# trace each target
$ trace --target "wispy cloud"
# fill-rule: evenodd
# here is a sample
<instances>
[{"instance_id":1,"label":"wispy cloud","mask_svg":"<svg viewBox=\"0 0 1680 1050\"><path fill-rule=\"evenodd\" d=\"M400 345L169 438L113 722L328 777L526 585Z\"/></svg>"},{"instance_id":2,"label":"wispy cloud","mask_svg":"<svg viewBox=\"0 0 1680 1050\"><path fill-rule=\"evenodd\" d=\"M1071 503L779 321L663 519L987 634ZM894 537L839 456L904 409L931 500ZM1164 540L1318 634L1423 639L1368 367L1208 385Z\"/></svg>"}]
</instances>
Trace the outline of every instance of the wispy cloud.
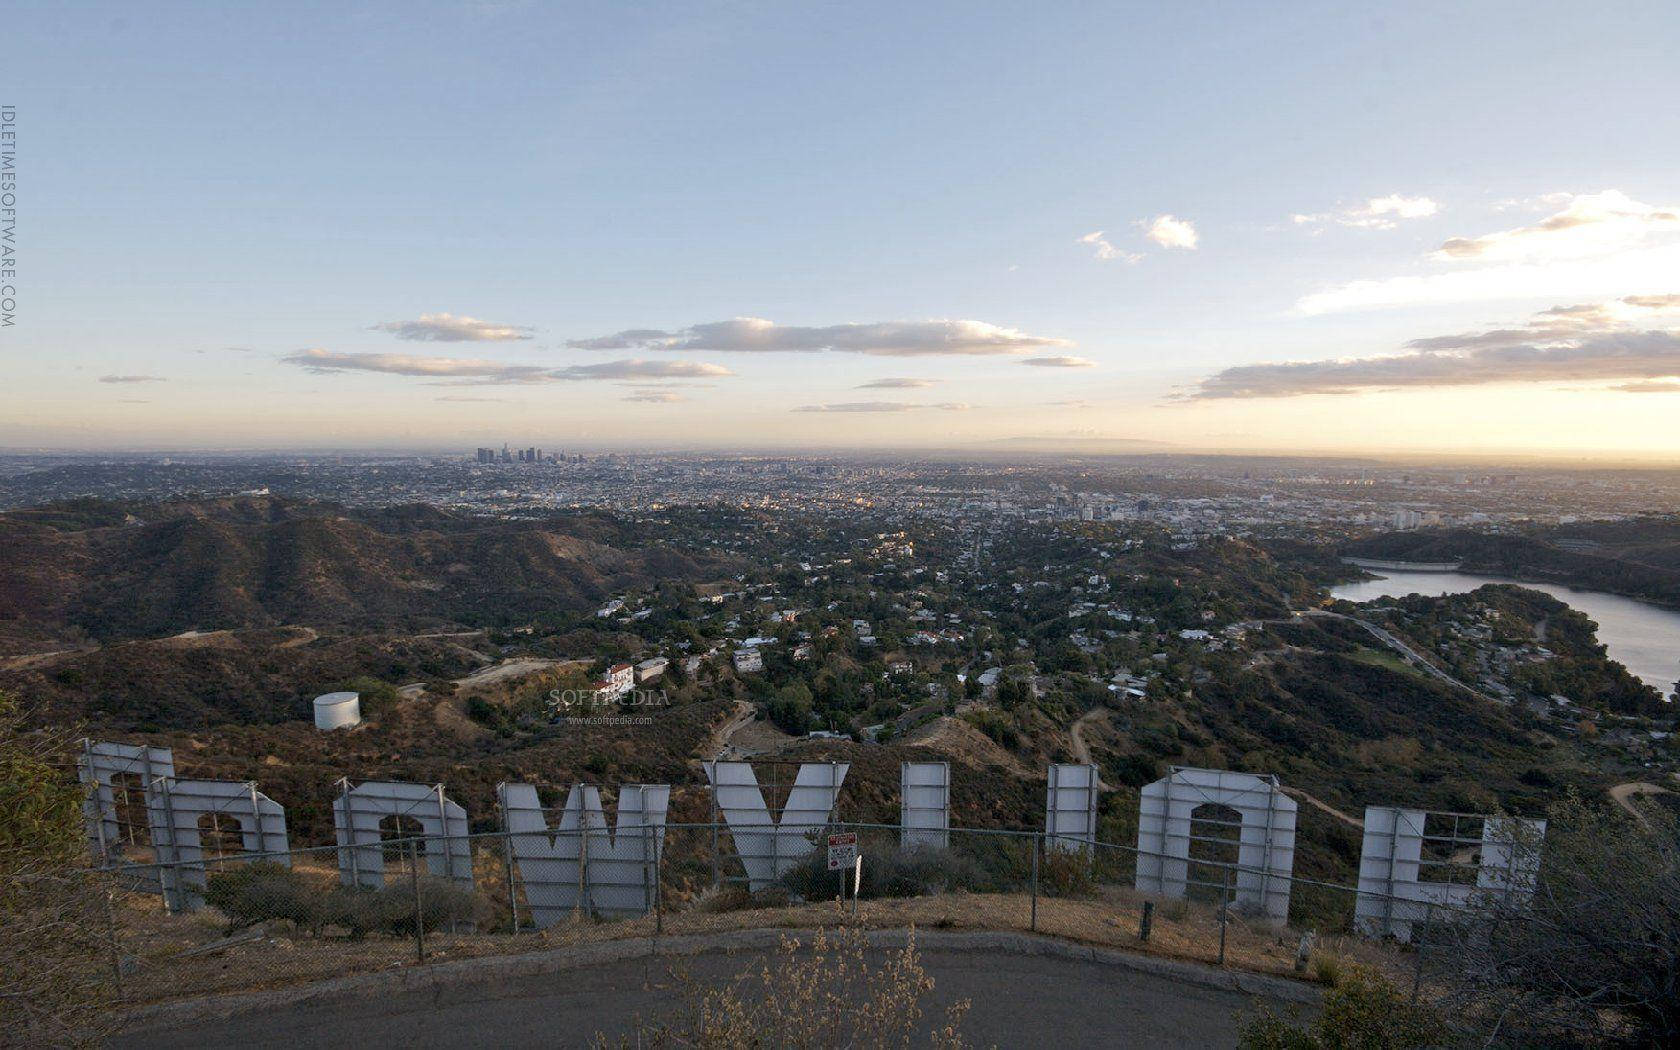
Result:
<instances>
[{"instance_id":1,"label":"wispy cloud","mask_svg":"<svg viewBox=\"0 0 1680 1050\"><path fill-rule=\"evenodd\" d=\"M480 378L508 381L534 380L544 376L549 370L541 366L512 364L483 359L436 357L409 354L387 353L340 352L317 348L310 348L284 356L281 360L318 374L345 372L366 372L419 377Z\"/></svg>"},{"instance_id":2,"label":"wispy cloud","mask_svg":"<svg viewBox=\"0 0 1680 1050\"><path fill-rule=\"evenodd\" d=\"M507 403L508 399L503 398L459 395L446 395L433 399L440 402L463 403Z\"/></svg>"},{"instance_id":3,"label":"wispy cloud","mask_svg":"<svg viewBox=\"0 0 1680 1050\"><path fill-rule=\"evenodd\" d=\"M637 392L626 396L621 399L628 402L635 402L661 404L679 403L689 401L687 397L670 391L649 390Z\"/></svg>"},{"instance_id":4,"label":"wispy cloud","mask_svg":"<svg viewBox=\"0 0 1680 1050\"><path fill-rule=\"evenodd\" d=\"M814 404L796 407L793 411L819 413L894 413L930 409L944 411L968 411L973 406L963 402L949 402L930 404L876 401Z\"/></svg>"},{"instance_id":5,"label":"wispy cloud","mask_svg":"<svg viewBox=\"0 0 1680 1050\"><path fill-rule=\"evenodd\" d=\"M168 381L163 377L141 374L130 375L109 374L98 377L98 382L105 384L138 384Z\"/></svg>"},{"instance_id":6,"label":"wispy cloud","mask_svg":"<svg viewBox=\"0 0 1680 1050\"><path fill-rule=\"evenodd\" d=\"M920 378L896 377L888 377L864 383L858 385L857 389L909 389L926 388L938 385L936 380Z\"/></svg>"},{"instance_id":7,"label":"wispy cloud","mask_svg":"<svg viewBox=\"0 0 1680 1050\"><path fill-rule=\"evenodd\" d=\"M1369 199L1358 205L1340 208L1334 211L1310 214L1295 214L1291 218L1296 225L1320 227L1331 224L1352 228L1388 230L1396 228L1401 220L1431 217L1439 212L1438 202L1426 197L1411 197L1395 194Z\"/></svg>"},{"instance_id":8,"label":"wispy cloud","mask_svg":"<svg viewBox=\"0 0 1680 1050\"><path fill-rule=\"evenodd\" d=\"M458 316L447 313L421 314L418 320L384 322L370 326L372 330L388 332L403 340L442 342L493 342L527 340L533 338L531 327L495 323L466 316Z\"/></svg>"},{"instance_id":9,"label":"wispy cloud","mask_svg":"<svg viewBox=\"0 0 1680 1050\"><path fill-rule=\"evenodd\" d=\"M1125 251L1117 247L1106 239L1104 230L1097 230L1079 237L1078 243L1091 246L1096 259L1103 261L1120 261L1128 263L1137 263L1145 257L1141 254Z\"/></svg>"},{"instance_id":10,"label":"wispy cloud","mask_svg":"<svg viewBox=\"0 0 1680 1050\"><path fill-rule=\"evenodd\" d=\"M1050 356L1026 359L1020 362L1024 365L1048 368L1085 368L1096 367L1096 362L1083 357L1073 356Z\"/></svg>"},{"instance_id":11,"label":"wispy cloud","mask_svg":"<svg viewBox=\"0 0 1680 1050\"><path fill-rule=\"evenodd\" d=\"M487 383L538 383L554 381L689 378L729 377L735 373L721 366L699 362L629 359L556 368L498 362L480 359L462 359L403 354L333 352L317 347L285 356L282 360L317 374L363 372L442 379L470 380Z\"/></svg>"},{"instance_id":12,"label":"wispy cloud","mask_svg":"<svg viewBox=\"0 0 1680 1050\"><path fill-rule=\"evenodd\" d=\"M575 349L734 352L806 352L829 351L888 356L1020 354L1044 348L1073 345L1068 340L1032 335L1014 329L972 320L935 320L856 323L819 327L781 325L761 318L737 318L727 321L699 324L680 330L631 329L600 337L568 341L568 346Z\"/></svg>"},{"instance_id":13,"label":"wispy cloud","mask_svg":"<svg viewBox=\"0 0 1680 1050\"><path fill-rule=\"evenodd\" d=\"M1596 194L1575 195L1564 208L1537 223L1474 237L1454 237L1441 244L1436 257L1447 260L1515 261L1569 259L1599 256L1632 247L1659 233L1680 231L1680 208L1651 206L1633 200L1620 191L1611 190Z\"/></svg>"},{"instance_id":14,"label":"wispy cloud","mask_svg":"<svg viewBox=\"0 0 1680 1050\"><path fill-rule=\"evenodd\" d=\"M725 367L701 362L626 359L598 364L576 365L554 370L550 374L553 378L562 380L583 379L687 379L729 377L735 374Z\"/></svg>"},{"instance_id":15,"label":"wispy cloud","mask_svg":"<svg viewBox=\"0 0 1680 1050\"><path fill-rule=\"evenodd\" d=\"M1191 250L1198 248L1199 236L1192 222L1178 218L1170 214L1163 214L1152 219L1139 222L1147 238L1163 248Z\"/></svg>"},{"instance_id":16,"label":"wispy cloud","mask_svg":"<svg viewBox=\"0 0 1680 1050\"><path fill-rule=\"evenodd\" d=\"M1307 315L1416 305L1555 297L1581 298L1638 293L1668 293L1680 279L1680 209L1644 205L1612 189L1603 193L1570 196L1560 209L1537 223L1476 236L1450 238L1424 261L1447 268L1439 272L1346 282L1299 298L1295 310Z\"/></svg>"},{"instance_id":17,"label":"wispy cloud","mask_svg":"<svg viewBox=\"0 0 1680 1050\"><path fill-rule=\"evenodd\" d=\"M1407 352L1388 356L1250 365L1229 368L1207 378L1180 400L1272 398L1319 394L1345 394L1368 390L1565 381L1654 380L1680 376L1680 330L1643 329L1632 323L1680 310L1680 296L1632 296L1611 303L1558 307L1540 313L1524 326L1417 339L1407 344Z\"/></svg>"},{"instance_id":18,"label":"wispy cloud","mask_svg":"<svg viewBox=\"0 0 1680 1050\"><path fill-rule=\"evenodd\" d=\"M1680 393L1680 381L1639 381L1614 386L1609 389L1620 392L1641 394L1650 393Z\"/></svg>"}]
</instances>

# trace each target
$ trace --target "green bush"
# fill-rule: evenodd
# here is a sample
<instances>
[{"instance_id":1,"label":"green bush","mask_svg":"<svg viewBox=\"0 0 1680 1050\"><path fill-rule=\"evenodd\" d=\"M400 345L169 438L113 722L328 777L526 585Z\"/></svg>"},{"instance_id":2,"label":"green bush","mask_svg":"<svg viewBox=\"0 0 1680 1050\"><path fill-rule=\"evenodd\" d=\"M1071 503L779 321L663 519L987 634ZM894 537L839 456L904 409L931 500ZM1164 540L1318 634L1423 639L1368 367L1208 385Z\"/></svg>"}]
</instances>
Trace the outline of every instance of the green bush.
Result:
<instances>
[{"instance_id":1,"label":"green bush","mask_svg":"<svg viewBox=\"0 0 1680 1050\"><path fill-rule=\"evenodd\" d=\"M228 933L277 919L291 922L296 929L318 934L327 926L340 928L357 940L375 932L411 937L416 927L415 886L403 880L378 888L336 886L325 892L291 869L269 862L261 862L213 873L204 894L206 902L229 917ZM447 879L425 878L419 883L419 922L428 932L460 923L474 922L478 919L479 901L474 892Z\"/></svg>"},{"instance_id":2,"label":"green bush","mask_svg":"<svg viewBox=\"0 0 1680 1050\"><path fill-rule=\"evenodd\" d=\"M415 887L402 881L376 889L368 888L338 887L324 902L324 923L342 928L355 940L374 932L412 937L416 923ZM429 932L457 924L477 921L478 902L475 892L446 879L425 878L419 883L419 920L422 930Z\"/></svg>"},{"instance_id":3,"label":"green bush","mask_svg":"<svg viewBox=\"0 0 1680 1050\"><path fill-rule=\"evenodd\" d=\"M207 903L223 913L230 920L226 932L230 933L270 920L288 920L297 928L317 932L324 921L323 895L300 875L289 868L272 862L258 862L214 872L209 876L204 897Z\"/></svg>"},{"instance_id":4,"label":"green bush","mask_svg":"<svg viewBox=\"0 0 1680 1050\"><path fill-rule=\"evenodd\" d=\"M1325 994L1321 1015L1308 1025L1300 1027L1261 1008L1258 1015L1245 1022L1238 1041L1242 1050L1405 1050L1442 1045L1443 1030L1437 1018L1425 1008L1412 1004L1401 991L1374 969L1356 964L1338 977L1336 986Z\"/></svg>"},{"instance_id":5,"label":"green bush","mask_svg":"<svg viewBox=\"0 0 1680 1050\"><path fill-rule=\"evenodd\" d=\"M884 897L910 897L956 891L981 892L997 890L996 880L971 857L936 848L912 848L875 856L866 856L859 895L866 899ZM784 874L780 883L789 891L809 901L835 896L839 886L839 874L827 870L826 851L818 849L799 865Z\"/></svg>"}]
</instances>

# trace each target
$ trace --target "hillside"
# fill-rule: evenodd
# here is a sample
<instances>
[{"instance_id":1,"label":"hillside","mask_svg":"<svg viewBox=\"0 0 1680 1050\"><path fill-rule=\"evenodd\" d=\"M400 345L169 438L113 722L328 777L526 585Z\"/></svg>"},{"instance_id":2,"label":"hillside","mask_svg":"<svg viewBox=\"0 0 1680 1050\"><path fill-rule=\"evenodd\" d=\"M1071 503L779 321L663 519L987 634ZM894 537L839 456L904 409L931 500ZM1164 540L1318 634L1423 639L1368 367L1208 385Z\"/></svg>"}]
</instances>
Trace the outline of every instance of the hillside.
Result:
<instances>
[{"instance_id":1,"label":"hillside","mask_svg":"<svg viewBox=\"0 0 1680 1050\"><path fill-rule=\"evenodd\" d=\"M167 635L189 630L245 629L298 624L380 630L518 624L547 613L578 611L620 590L667 580L698 580L729 571L719 560L652 544L629 524L599 515L559 515L539 520L491 520L425 506L352 511L333 504L255 497L129 505L87 500L0 515L0 656Z\"/></svg>"},{"instance_id":2,"label":"hillside","mask_svg":"<svg viewBox=\"0 0 1680 1050\"><path fill-rule=\"evenodd\" d=\"M1348 544L1341 552L1349 556L1421 562L1461 561L1463 571L1566 584L1580 588L1614 593L1680 608L1680 519L1669 517L1645 517L1622 521L1561 526L1518 533L1492 533L1458 529L1384 533Z\"/></svg>"}]
</instances>

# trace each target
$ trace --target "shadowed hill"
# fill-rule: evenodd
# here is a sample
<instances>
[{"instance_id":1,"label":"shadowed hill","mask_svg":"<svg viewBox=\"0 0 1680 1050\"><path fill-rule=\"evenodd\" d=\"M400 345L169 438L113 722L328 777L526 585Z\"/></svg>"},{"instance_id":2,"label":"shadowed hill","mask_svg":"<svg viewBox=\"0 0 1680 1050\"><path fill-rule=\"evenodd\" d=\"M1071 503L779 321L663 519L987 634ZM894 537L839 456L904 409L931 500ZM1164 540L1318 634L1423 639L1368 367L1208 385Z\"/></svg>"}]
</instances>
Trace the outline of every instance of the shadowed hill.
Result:
<instances>
[{"instance_id":1,"label":"shadowed hill","mask_svg":"<svg viewBox=\"0 0 1680 1050\"><path fill-rule=\"evenodd\" d=\"M693 580L732 571L718 560L651 545L628 524L588 513L534 520L492 520L433 508L403 507L363 512L328 504L261 497L143 504L84 501L0 515L0 652L26 652L89 639L102 642L167 635L190 629L255 628L295 623L393 630L464 622L475 626L521 622L546 611L575 611L618 591L666 580Z\"/></svg>"}]
</instances>

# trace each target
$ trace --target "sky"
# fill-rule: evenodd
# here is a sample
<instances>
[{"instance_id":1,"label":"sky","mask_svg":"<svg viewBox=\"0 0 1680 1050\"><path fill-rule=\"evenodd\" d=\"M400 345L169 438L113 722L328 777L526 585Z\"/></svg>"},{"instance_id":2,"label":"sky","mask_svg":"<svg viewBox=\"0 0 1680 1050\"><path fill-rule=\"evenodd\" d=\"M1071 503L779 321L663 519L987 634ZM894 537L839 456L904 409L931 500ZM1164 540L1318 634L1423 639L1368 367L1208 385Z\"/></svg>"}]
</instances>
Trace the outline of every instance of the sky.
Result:
<instances>
[{"instance_id":1,"label":"sky","mask_svg":"<svg viewBox=\"0 0 1680 1050\"><path fill-rule=\"evenodd\" d=\"M1047 4L36 3L12 0L0 73L0 154L13 154L13 214L0 213L1 447L58 449L569 448L969 448L1021 440L1229 450L1520 452L1680 459L1680 19L1671 3Z\"/></svg>"}]
</instances>

